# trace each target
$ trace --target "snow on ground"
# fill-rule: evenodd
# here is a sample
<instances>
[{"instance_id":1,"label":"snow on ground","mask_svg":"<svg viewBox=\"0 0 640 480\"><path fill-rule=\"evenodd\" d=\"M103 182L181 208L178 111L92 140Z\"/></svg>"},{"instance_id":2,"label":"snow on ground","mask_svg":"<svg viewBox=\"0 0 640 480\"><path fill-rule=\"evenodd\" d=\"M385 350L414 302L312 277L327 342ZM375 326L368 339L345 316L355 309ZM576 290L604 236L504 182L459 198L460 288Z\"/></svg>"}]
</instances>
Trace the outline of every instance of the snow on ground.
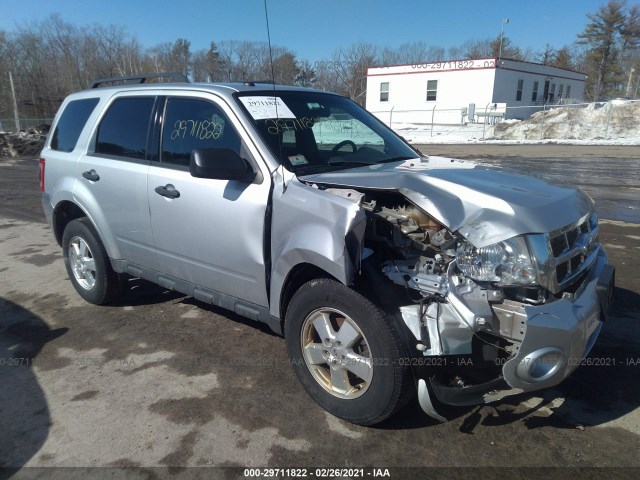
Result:
<instances>
[{"instance_id":1,"label":"snow on ground","mask_svg":"<svg viewBox=\"0 0 640 480\"><path fill-rule=\"evenodd\" d=\"M505 120L493 126L480 123L461 125L436 125L393 122L392 128L409 142L414 144L443 143L461 143L474 142L508 144L554 143L588 145L640 145L640 101L615 101L595 104L580 108L573 106L560 107L536 113L526 120Z\"/></svg>"}]
</instances>

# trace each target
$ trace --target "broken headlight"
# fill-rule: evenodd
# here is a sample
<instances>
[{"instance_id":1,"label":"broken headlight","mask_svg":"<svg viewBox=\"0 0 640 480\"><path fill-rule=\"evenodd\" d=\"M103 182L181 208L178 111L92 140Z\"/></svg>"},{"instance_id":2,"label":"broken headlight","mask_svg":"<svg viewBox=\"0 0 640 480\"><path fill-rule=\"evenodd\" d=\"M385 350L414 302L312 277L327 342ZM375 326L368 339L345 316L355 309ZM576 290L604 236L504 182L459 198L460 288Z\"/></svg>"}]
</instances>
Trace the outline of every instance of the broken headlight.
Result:
<instances>
[{"instance_id":1,"label":"broken headlight","mask_svg":"<svg viewBox=\"0 0 640 480\"><path fill-rule=\"evenodd\" d=\"M475 280L495 282L500 286L529 285L537 284L536 271L533 265L525 239L519 236L484 247L478 249L467 241L461 242L456 251L456 263L461 272L466 276Z\"/></svg>"}]
</instances>

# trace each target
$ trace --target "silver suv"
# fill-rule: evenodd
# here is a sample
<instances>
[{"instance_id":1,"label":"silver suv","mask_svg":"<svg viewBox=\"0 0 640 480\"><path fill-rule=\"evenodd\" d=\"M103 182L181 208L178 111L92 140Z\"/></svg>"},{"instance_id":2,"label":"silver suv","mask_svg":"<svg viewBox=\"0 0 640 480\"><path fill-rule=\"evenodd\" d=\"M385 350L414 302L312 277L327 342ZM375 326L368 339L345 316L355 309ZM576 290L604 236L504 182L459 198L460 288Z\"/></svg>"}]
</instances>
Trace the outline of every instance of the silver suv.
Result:
<instances>
[{"instance_id":1,"label":"silver suv","mask_svg":"<svg viewBox=\"0 0 640 480\"><path fill-rule=\"evenodd\" d=\"M445 158L422 156L372 115L347 98L317 90L249 83L233 84L147 83L148 77L128 78L117 87L113 78L67 97L60 109L40 159L40 175L44 212L62 250L69 277L78 293L91 304L108 304L123 294L129 276L142 278L266 324L285 337L292 368L311 398L332 414L357 424L371 425L389 418L417 393L420 405L431 417L444 420L437 410L440 404L468 405L499 400L506 395L554 386L570 375L593 346L610 303L614 272L598 239L598 221L592 200L583 192L472 163Z\"/></svg>"}]
</instances>

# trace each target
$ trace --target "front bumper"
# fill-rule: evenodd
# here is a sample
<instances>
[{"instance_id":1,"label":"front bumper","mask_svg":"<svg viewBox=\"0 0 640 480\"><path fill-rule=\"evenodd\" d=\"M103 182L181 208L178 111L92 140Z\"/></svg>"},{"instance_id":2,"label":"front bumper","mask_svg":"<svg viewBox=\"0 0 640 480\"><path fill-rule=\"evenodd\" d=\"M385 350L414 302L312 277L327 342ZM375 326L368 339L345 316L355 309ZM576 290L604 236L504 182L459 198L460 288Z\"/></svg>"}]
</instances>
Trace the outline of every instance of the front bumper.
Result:
<instances>
[{"instance_id":1,"label":"front bumper","mask_svg":"<svg viewBox=\"0 0 640 480\"><path fill-rule=\"evenodd\" d=\"M515 356L504 364L503 377L509 386L527 391L551 387L558 384L575 370L594 345L610 305L614 283L614 268L607 264L607 257L603 249L600 249L595 264L581 289L573 299L565 298L540 306L527 306L524 311L527 315L525 337Z\"/></svg>"},{"instance_id":2,"label":"front bumper","mask_svg":"<svg viewBox=\"0 0 640 480\"><path fill-rule=\"evenodd\" d=\"M526 321L524 338L515 355L508 359L502 369L502 376L488 383L460 388L445 387L432 378L428 387L424 379L419 382L420 405L431 405L430 392L442 403L454 405L470 405L493 402L510 395L552 387L560 383L578 367L594 345L610 306L614 284L614 267L608 264L606 253L600 247L596 260L582 286L573 296L567 295L555 301L540 306L525 306Z\"/></svg>"}]
</instances>

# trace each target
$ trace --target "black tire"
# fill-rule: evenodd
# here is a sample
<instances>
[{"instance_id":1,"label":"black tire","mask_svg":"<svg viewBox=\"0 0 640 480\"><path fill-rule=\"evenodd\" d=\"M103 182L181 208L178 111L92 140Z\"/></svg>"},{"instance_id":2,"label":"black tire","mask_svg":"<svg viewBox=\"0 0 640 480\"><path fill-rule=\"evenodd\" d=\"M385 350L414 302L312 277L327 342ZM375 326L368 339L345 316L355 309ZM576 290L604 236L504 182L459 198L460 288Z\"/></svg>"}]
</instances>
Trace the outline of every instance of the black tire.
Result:
<instances>
[{"instance_id":1,"label":"black tire","mask_svg":"<svg viewBox=\"0 0 640 480\"><path fill-rule=\"evenodd\" d=\"M126 286L126 275L117 273L112 269L109 258L96 230L88 218L84 217L70 221L63 232L62 245L65 265L70 279L74 287L80 296L88 302L97 305L103 305L111 303L123 294ZM78 247L84 249L84 255L78 255ZM94 269L90 270L92 260ZM76 259L82 257L81 261ZM86 270L81 266L85 265Z\"/></svg>"},{"instance_id":2,"label":"black tire","mask_svg":"<svg viewBox=\"0 0 640 480\"><path fill-rule=\"evenodd\" d=\"M310 396L329 413L355 424L369 426L379 423L390 417L405 404L410 395L410 371L401 360L402 349L400 339L394 327L382 311L362 295L334 280L323 278L308 281L294 295L287 310L284 329L288 353L294 372ZM323 326L326 320L334 326L334 330L324 330L337 334L327 343L320 336L316 321ZM363 368L356 371L365 373L359 376L352 373L353 365L364 364L359 358L370 359ZM346 338L359 338L348 347L335 339L339 337ZM342 336L342 327L348 323L350 327ZM327 359L326 365L322 364L323 359ZM334 371L337 379L334 385Z\"/></svg>"}]
</instances>

